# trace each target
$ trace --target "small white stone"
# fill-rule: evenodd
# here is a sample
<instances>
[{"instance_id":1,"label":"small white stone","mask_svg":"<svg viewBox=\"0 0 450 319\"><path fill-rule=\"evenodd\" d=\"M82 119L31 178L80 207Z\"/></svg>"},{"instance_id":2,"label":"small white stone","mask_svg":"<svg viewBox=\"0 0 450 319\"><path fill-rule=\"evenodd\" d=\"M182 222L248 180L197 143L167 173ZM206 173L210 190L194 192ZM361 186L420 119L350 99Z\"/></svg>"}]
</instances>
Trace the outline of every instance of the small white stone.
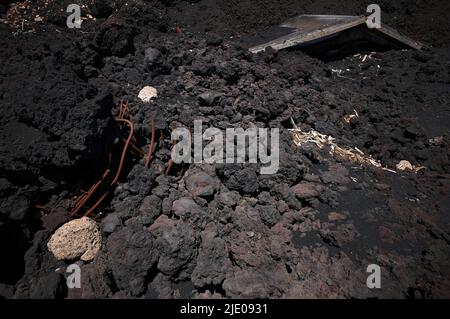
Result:
<instances>
[{"instance_id":1,"label":"small white stone","mask_svg":"<svg viewBox=\"0 0 450 319\"><path fill-rule=\"evenodd\" d=\"M412 171L414 168L410 162L405 160L401 160L396 166L397 169L403 171L408 170Z\"/></svg>"},{"instance_id":2,"label":"small white stone","mask_svg":"<svg viewBox=\"0 0 450 319\"><path fill-rule=\"evenodd\" d=\"M73 260L80 259L84 261L89 261L93 259L100 249L102 240L100 231L95 221L86 217L84 217L79 219L73 220L63 225L57 229L50 239L47 245L50 252L59 260Z\"/></svg>"},{"instance_id":3,"label":"small white stone","mask_svg":"<svg viewBox=\"0 0 450 319\"><path fill-rule=\"evenodd\" d=\"M139 93L138 97L144 102L149 102L152 98L157 97L157 92L156 88L149 86L145 86Z\"/></svg>"}]
</instances>

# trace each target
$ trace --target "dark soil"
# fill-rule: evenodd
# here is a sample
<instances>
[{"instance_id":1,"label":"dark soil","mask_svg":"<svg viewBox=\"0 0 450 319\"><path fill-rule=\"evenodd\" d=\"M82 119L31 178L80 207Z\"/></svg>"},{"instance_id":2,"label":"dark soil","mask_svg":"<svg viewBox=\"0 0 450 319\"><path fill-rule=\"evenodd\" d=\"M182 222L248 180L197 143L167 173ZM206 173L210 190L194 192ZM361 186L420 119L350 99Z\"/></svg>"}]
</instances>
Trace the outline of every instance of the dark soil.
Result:
<instances>
[{"instance_id":1,"label":"dark soil","mask_svg":"<svg viewBox=\"0 0 450 319\"><path fill-rule=\"evenodd\" d=\"M137 1L80 1L87 5L81 29L69 30L65 25L65 8L70 1L13 2L0 22L0 250L3 254L0 272L0 298L235 298L450 298L449 138L450 108L450 23L447 17L448 1L380 1L386 23L428 46L422 51L393 51L374 53L362 60L368 52L327 63L295 49L251 55L245 47L245 39L298 14L364 14L368 1L295 0L227 1ZM150 124L153 117L158 138L150 168L130 152L119 184L95 214L104 235L104 247L92 262L82 264L82 289L67 290L63 274L70 262L58 261L47 250L47 241L57 227L68 220L74 197L102 175L109 156L121 145L122 131L114 119L118 100L129 101L138 146L146 152L150 144ZM258 164L173 165L168 175L164 174L171 156L170 129L179 125L191 128L198 118L208 127L280 127L280 170L275 175L260 175ZM333 137L338 145L357 148L393 170L402 159L423 168L419 172L392 172L338 158L312 144L296 147L289 129L293 129L291 118L305 131L313 129ZM382 289L367 289L367 265L376 263L382 267ZM147 104L137 98L139 90L148 84L158 89L158 97ZM346 124L344 117L355 112L359 115Z\"/></svg>"}]
</instances>

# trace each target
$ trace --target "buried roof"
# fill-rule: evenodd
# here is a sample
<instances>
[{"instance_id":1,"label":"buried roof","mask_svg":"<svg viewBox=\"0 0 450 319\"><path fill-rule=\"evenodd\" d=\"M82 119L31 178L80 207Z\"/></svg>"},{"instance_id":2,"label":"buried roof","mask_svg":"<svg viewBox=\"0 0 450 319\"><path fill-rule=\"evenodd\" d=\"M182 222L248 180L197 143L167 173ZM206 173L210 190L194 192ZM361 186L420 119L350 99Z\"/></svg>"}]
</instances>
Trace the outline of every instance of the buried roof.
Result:
<instances>
[{"instance_id":1,"label":"buried roof","mask_svg":"<svg viewBox=\"0 0 450 319\"><path fill-rule=\"evenodd\" d=\"M420 43L402 35L394 29L382 24L380 28L368 28L366 22L367 18L363 16L321 15L301 15L290 19L281 25L272 29L265 33L260 35L259 39L253 39L260 43L248 49L253 53L263 51L268 47L279 50L295 46L322 51L326 50L330 50L363 43L378 47L405 49L403 48L421 49L423 45Z\"/></svg>"}]
</instances>

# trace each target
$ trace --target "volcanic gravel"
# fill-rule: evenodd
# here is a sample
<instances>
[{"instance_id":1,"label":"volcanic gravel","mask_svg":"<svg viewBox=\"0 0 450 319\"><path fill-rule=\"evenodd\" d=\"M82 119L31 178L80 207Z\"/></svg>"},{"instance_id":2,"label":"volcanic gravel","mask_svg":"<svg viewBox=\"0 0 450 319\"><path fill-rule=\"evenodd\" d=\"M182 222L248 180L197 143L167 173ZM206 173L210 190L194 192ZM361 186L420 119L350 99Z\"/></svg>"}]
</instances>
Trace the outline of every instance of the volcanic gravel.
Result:
<instances>
[{"instance_id":1,"label":"volcanic gravel","mask_svg":"<svg viewBox=\"0 0 450 319\"><path fill-rule=\"evenodd\" d=\"M297 14L364 14L367 1L296 0L220 1L111 1L84 1L82 29L65 28L67 1L41 1L12 3L0 21L0 249L0 298L428 298L450 297L449 139L450 107L450 37L448 15L449 1L379 1L388 24L427 45L423 51L364 52L327 63L294 49L278 52L269 49L255 56L246 49L246 39ZM129 103L137 146L146 152L150 145L152 118L157 136L155 151L149 166L129 151L120 181L94 215L103 234L103 247L92 262L57 261L46 245L57 228L69 220L75 197L101 177L110 153L115 153L125 137L115 118L119 99ZM176 127L193 128L194 120L203 120L203 127L232 128L280 128L280 170L274 175L261 175L259 164L174 164L166 175L172 145L171 130ZM388 170L352 162L309 143L297 147L292 136L293 121L305 132L312 130L334 137L337 145L355 148L379 161ZM82 289L66 289L64 268L74 262L81 265ZM375 263L382 268L382 289L367 289L367 266ZM159 95L146 104L137 97L144 86L155 87ZM402 159L423 170L393 172Z\"/></svg>"}]
</instances>

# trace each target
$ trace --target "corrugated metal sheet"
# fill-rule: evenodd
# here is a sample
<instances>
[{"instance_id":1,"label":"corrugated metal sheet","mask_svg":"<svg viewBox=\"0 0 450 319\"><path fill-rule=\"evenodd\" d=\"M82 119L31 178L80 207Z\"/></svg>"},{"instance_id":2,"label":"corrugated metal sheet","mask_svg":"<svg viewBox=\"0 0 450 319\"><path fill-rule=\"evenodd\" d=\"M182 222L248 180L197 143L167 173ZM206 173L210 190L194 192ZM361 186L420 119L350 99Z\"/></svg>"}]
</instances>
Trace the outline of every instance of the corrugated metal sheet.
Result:
<instances>
[{"instance_id":1,"label":"corrugated metal sheet","mask_svg":"<svg viewBox=\"0 0 450 319\"><path fill-rule=\"evenodd\" d=\"M299 45L305 46L311 43L315 43L319 41L324 40L343 31L350 30L353 28L366 25L366 16L360 16L324 15L300 15L285 22L279 27L286 30L285 34L258 45L251 47L249 50L254 53L263 51L269 46L276 50L280 50L286 48ZM408 47L415 49L420 49L422 44L402 35L394 29L384 25L377 29L371 29L367 28L367 32L382 33L384 37L390 38L394 41L398 41Z\"/></svg>"}]
</instances>

